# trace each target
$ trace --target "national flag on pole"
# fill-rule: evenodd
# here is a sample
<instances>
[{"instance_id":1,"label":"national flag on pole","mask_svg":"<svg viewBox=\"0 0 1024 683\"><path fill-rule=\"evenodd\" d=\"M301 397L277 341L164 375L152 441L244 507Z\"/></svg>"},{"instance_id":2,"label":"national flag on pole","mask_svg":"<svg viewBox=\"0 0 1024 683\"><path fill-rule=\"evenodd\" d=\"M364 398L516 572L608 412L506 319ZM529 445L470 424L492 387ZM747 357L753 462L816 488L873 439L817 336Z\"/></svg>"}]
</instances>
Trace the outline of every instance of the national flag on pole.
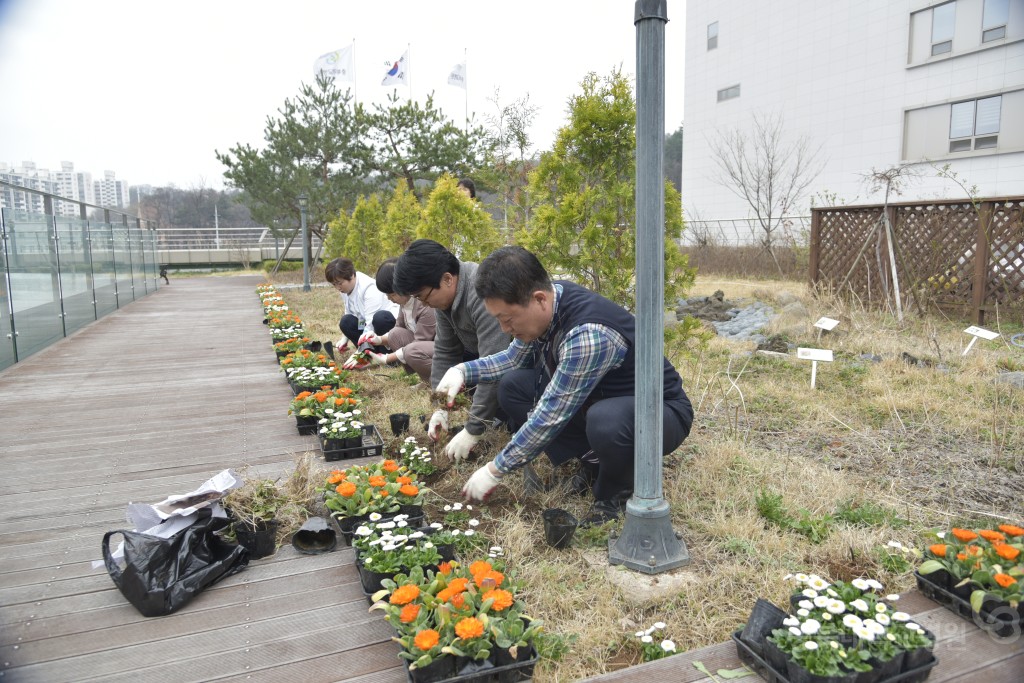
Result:
<instances>
[{"instance_id":1,"label":"national flag on pole","mask_svg":"<svg viewBox=\"0 0 1024 683\"><path fill-rule=\"evenodd\" d=\"M394 62L392 66L387 72L382 81L381 85L401 84L408 85L409 79L409 68L408 51L406 51L398 61Z\"/></svg>"},{"instance_id":2,"label":"national flag on pole","mask_svg":"<svg viewBox=\"0 0 1024 683\"><path fill-rule=\"evenodd\" d=\"M353 47L350 45L346 47L320 56L314 64L314 71L315 75L323 74L330 79L345 81L354 81Z\"/></svg>"},{"instance_id":3,"label":"national flag on pole","mask_svg":"<svg viewBox=\"0 0 1024 683\"><path fill-rule=\"evenodd\" d=\"M467 88L466 71L466 63L462 62L454 66L448 78L448 84L465 89Z\"/></svg>"}]
</instances>

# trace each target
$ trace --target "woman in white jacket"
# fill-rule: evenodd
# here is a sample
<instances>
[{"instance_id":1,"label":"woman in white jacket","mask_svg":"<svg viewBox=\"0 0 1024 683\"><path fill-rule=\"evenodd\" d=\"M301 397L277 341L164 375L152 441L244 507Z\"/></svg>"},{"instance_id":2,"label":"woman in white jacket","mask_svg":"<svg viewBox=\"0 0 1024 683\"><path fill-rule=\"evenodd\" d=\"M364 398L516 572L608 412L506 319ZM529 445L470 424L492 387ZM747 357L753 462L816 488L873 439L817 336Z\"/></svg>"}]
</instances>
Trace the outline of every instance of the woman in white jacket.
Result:
<instances>
[{"instance_id":1,"label":"woman in white jacket","mask_svg":"<svg viewBox=\"0 0 1024 683\"><path fill-rule=\"evenodd\" d=\"M339 328L345 336L338 341L337 347L339 352L344 350L349 342L357 348L362 337L385 334L394 327L399 310L399 306L388 299L386 295L377 289L374 279L364 273L356 271L353 263L350 259L342 257L332 260L325 268L325 279L339 291L346 310L339 323ZM379 351L386 351L382 346Z\"/></svg>"}]
</instances>

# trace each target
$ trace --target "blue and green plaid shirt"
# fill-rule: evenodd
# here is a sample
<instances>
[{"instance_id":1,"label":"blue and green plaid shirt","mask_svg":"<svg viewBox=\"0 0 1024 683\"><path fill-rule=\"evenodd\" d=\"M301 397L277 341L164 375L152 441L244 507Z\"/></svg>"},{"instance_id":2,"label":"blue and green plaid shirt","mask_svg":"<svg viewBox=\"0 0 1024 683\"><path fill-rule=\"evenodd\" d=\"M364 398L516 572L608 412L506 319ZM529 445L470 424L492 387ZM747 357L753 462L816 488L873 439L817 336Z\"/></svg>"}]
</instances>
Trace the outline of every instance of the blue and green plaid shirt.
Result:
<instances>
[{"instance_id":1,"label":"blue and green plaid shirt","mask_svg":"<svg viewBox=\"0 0 1024 683\"><path fill-rule=\"evenodd\" d=\"M627 343L622 335L607 326L591 323L579 325L568 331L555 352L547 348L555 323L562 291L561 285L554 284L555 293L552 322L544 336L530 343L514 339L505 351L461 364L467 384L497 380L508 371L519 368L539 367L546 375L544 356L550 353L556 362L553 374L526 422L515 434L493 461L500 472L507 473L522 466L539 456L579 409L606 373L622 364L627 352Z\"/></svg>"}]
</instances>

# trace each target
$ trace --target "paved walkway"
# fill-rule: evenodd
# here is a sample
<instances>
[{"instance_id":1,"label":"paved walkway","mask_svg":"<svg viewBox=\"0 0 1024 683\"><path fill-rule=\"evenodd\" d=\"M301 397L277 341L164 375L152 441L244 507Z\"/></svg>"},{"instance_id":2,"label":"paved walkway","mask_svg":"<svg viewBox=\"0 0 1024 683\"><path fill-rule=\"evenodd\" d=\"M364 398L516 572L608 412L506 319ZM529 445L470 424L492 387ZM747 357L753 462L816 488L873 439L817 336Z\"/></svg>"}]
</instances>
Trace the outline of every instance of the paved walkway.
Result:
<instances>
[{"instance_id":1,"label":"paved walkway","mask_svg":"<svg viewBox=\"0 0 1024 683\"><path fill-rule=\"evenodd\" d=\"M177 279L171 284L0 373L0 594L0 681L275 681L359 681L383 683L406 681L388 625L376 613L368 614L349 549L313 556L300 555L288 546L207 590L181 611L168 617L144 618L124 600L103 569L92 570L105 530L124 528L127 502L155 502L170 494L188 492L222 469L250 464L269 477L293 467L293 454L315 446L315 437L299 436L285 412L291 393L278 370L255 291L259 277Z\"/></svg>"}]
</instances>

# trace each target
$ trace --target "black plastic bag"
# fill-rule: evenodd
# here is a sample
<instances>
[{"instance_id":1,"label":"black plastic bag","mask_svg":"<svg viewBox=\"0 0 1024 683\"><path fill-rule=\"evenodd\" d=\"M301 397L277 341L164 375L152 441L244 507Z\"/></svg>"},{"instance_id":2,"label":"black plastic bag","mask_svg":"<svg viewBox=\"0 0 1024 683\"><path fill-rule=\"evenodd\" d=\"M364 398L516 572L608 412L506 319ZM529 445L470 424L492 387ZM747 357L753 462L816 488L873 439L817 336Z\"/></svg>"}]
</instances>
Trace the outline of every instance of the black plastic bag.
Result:
<instances>
[{"instance_id":1,"label":"black plastic bag","mask_svg":"<svg viewBox=\"0 0 1024 683\"><path fill-rule=\"evenodd\" d=\"M243 569L249 562L249 552L244 546L229 544L213 532L228 525L228 519L207 517L199 520L167 539L135 531L121 530L106 532L102 542L103 557L108 573L125 598L144 616L160 616L172 613L187 603L204 589L223 578ZM111 555L109 544L111 536L122 533L124 540L124 568Z\"/></svg>"}]
</instances>

